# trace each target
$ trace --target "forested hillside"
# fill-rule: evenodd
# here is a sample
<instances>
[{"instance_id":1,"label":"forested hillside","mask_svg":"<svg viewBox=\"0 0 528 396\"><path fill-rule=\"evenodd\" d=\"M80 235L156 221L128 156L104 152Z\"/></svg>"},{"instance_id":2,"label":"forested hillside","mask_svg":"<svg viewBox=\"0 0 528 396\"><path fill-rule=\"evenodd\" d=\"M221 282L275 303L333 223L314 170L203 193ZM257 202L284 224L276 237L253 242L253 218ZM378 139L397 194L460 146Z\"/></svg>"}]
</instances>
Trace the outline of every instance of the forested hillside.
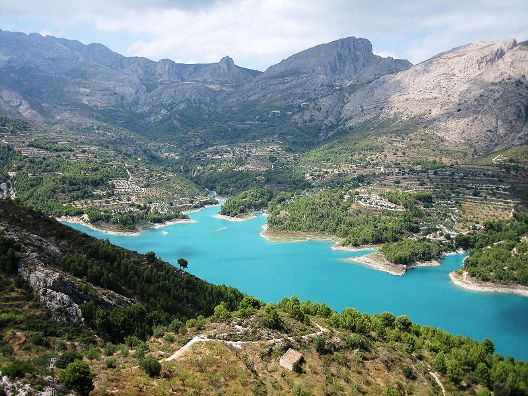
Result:
<instances>
[{"instance_id":1,"label":"forested hillside","mask_svg":"<svg viewBox=\"0 0 528 396\"><path fill-rule=\"evenodd\" d=\"M486 223L483 231L457 236L456 241L457 245L466 249L471 249L470 254L464 262L464 269L473 277L482 281L503 284L515 284L528 285L528 217L525 213L521 213L512 220L507 222L494 221Z\"/></svg>"},{"instance_id":2,"label":"forested hillside","mask_svg":"<svg viewBox=\"0 0 528 396\"><path fill-rule=\"evenodd\" d=\"M338 188L311 195L305 195L279 203L272 203L269 208L270 216L268 222L271 228L281 230L318 232L324 235L342 237L345 245L356 245L377 244L397 241L412 233L419 231L418 220L424 215L418 206L414 204L415 200L410 194L408 209L390 212L373 212L352 206L356 200L352 192L345 188Z\"/></svg>"},{"instance_id":3,"label":"forested hillside","mask_svg":"<svg viewBox=\"0 0 528 396\"><path fill-rule=\"evenodd\" d=\"M129 132L113 128L92 129L87 136L80 132L23 121L18 118L2 117L3 123L0 133L5 143L0 143L0 197L17 197L20 201L54 217L72 216L81 221L103 228L117 231L132 232L167 221L188 218L183 212L214 202L205 190L181 174L180 168L174 161L161 157L160 153L144 146L141 138L131 136Z\"/></svg>"}]
</instances>

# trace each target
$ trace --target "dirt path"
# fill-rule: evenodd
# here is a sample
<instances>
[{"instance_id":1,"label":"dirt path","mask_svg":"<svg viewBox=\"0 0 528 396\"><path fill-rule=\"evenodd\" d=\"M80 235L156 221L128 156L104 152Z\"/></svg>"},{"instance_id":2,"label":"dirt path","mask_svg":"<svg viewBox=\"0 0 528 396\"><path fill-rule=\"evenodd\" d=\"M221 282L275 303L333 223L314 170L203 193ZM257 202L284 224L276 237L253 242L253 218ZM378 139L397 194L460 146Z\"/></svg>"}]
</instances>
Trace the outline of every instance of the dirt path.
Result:
<instances>
[{"instance_id":1,"label":"dirt path","mask_svg":"<svg viewBox=\"0 0 528 396\"><path fill-rule=\"evenodd\" d=\"M163 360L168 361L174 360L180 357L186 352L196 343L201 342L205 342L214 341L214 339L207 338L201 335L193 337L187 344L186 344L179 349L174 353L174 354Z\"/></svg>"},{"instance_id":2,"label":"dirt path","mask_svg":"<svg viewBox=\"0 0 528 396\"><path fill-rule=\"evenodd\" d=\"M442 383L438 374L432 371L429 371L429 374L433 377L436 382L440 387L444 396L446 395L446 392L444 387Z\"/></svg>"},{"instance_id":3,"label":"dirt path","mask_svg":"<svg viewBox=\"0 0 528 396\"><path fill-rule=\"evenodd\" d=\"M209 342L213 341L224 342L225 344L237 349L241 349L244 344L262 342L260 341L240 341L224 340L205 337L204 335L199 335L194 337L170 356L161 361L170 361L175 360L179 358L184 354L191 349L194 344L201 342ZM305 335L301 337L303 340L322 335L322 334L328 330L317 324L314 325L320 330L319 331ZM275 343L286 339L293 340L293 337L281 337L278 338L267 340L268 343Z\"/></svg>"}]
</instances>

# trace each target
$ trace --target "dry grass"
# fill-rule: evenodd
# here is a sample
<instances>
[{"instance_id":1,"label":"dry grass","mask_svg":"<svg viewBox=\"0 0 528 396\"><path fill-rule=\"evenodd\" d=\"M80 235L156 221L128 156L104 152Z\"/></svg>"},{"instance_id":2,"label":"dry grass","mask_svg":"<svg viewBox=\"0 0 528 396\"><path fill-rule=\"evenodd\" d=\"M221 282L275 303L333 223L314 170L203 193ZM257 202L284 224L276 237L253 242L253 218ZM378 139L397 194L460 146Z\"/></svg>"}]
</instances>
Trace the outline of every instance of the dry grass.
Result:
<instances>
[{"instance_id":1,"label":"dry grass","mask_svg":"<svg viewBox=\"0 0 528 396\"><path fill-rule=\"evenodd\" d=\"M460 212L461 216L461 222L466 223L483 223L490 220L506 220L511 219L512 215L513 205L508 205L465 201L461 203L461 208Z\"/></svg>"},{"instance_id":2,"label":"dry grass","mask_svg":"<svg viewBox=\"0 0 528 396\"><path fill-rule=\"evenodd\" d=\"M113 394L120 395L249 395L289 395L293 394L328 395L350 394L380 395L390 386L399 389L406 394L435 395L435 385L421 362L395 349L388 349L381 344L373 346L371 352L361 352L357 350L343 350L321 355L316 352L311 340L302 340L294 335L294 340L279 342L273 345L264 340L246 343L239 349L227 345L220 340L194 344L192 348L180 358L171 362L162 361L162 373L160 378L151 379L139 369L132 350L125 359L116 354L117 368L109 369L104 366L105 356L90 365L97 376L95 395ZM175 351L191 337L199 333L206 334L217 331L225 331L229 325L210 323L199 332L194 330L185 335L175 335L176 341L172 343L152 338L148 343L151 355L161 359L160 351L166 355ZM300 351L305 359L300 372L291 372L279 366L279 358L290 345ZM403 366L410 366L417 377L412 380L406 378L401 370ZM306 334L305 325L290 329L290 334ZM331 336L339 337L338 332ZM331 337L328 332L327 339Z\"/></svg>"}]
</instances>

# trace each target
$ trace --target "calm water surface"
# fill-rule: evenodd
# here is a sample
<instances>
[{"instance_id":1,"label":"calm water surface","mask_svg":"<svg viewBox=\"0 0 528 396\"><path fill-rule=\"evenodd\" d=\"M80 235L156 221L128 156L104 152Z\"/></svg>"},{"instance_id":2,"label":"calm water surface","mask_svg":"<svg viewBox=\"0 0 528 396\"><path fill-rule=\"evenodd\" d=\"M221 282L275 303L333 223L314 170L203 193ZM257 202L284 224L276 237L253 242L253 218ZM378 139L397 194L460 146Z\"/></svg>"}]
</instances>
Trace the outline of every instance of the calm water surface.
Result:
<instances>
[{"instance_id":1,"label":"calm water surface","mask_svg":"<svg viewBox=\"0 0 528 396\"><path fill-rule=\"evenodd\" d=\"M441 266L412 269L405 276L399 277L346 262L344 258L367 254L370 250L355 253L330 250L332 243L324 241L312 241L289 243L271 243L259 235L266 218L262 215L246 222L231 222L213 217L219 210L219 205L189 214L198 223L178 224L144 232L137 236L117 236L95 231L83 226L74 224L69 225L98 238L107 239L120 246L141 252L154 251L160 257L174 265L180 256L189 259L189 272L212 283L230 285L267 302L276 302L288 295L325 303L339 311L349 306L368 313L392 312L398 315L405 314L417 323L437 326L454 334L465 335L480 340L486 337L492 339L500 353L528 360L528 298L511 295L467 291L452 285L448 273L462 266L463 255L453 255L443 258Z\"/></svg>"}]
</instances>

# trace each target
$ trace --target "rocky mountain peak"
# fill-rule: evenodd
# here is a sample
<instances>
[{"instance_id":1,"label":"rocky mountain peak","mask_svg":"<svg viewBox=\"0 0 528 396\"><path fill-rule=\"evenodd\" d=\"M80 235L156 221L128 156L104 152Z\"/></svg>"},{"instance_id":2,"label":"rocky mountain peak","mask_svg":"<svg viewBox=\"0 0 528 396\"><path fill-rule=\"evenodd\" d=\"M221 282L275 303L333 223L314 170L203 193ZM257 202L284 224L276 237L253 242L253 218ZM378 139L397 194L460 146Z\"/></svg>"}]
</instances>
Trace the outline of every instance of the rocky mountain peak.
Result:
<instances>
[{"instance_id":1,"label":"rocky mountain peak","mask_svg":"<svg viewBox=\"0 0 528 396\"><path fill-rule=\"evenodd\" d=\"M102 109L115 107L125 120L129 114L140 112L147 125L154 121L160 108L172 114L162 120L172 127L172 117L179 118L187 108L201 108L213 112L221 108L224 113L243 114L244 108L260 107L263 103L272 109L295 105L303 110L291 117L303 128L306 123L324 124L327 129L355 126L365 122L395 119L412 122L413 127L429 130L451 141L470 144L485 149L502 148L526 141L528 130L528 43L514 40L486 41L466 45L444 52L414 66L408 61L374 54L371 42L365 38L347 37L301 51L268 68L265 73L240 67L228 55L213 64L185 64L166 59L156 62L142 57L125 57L100 44L85 45L81 42L36 34L17 33L0 30L0 112L33 119L68 120L82 124ZM78 111L79 102L91 109L85 113ZM51 111L45 115L39 112L43 105ZM50 80L55 88L50 90Z\"/></svg>"},{"instance_id":2,"label":"rocky mountain peak","mask_svg":"<svg viewBox=\"0 0 528 396\"><path fill-rule=\"evenodd\" d=\"M228 56L224 56L219 62L218 64L222 73L229 73L233 71L236 67L234 62L232 58Z\"/></svg>"},{"instance_id":3,"label":"rocky mountain peak","mask_svg":"<svg viewBox=\"0 0 528 396\"><path fill-rule=\"evenodd\" d=\"M268 76L284 74L312 74L338 78L353 78L365 68L374 66L380 63L384 63L388 70L379 74L386 74L405 69L411 66L411 63L405 60L397 60L390 58L383 58L373 54L372 45L369 40L363 38L347 37L324 44L318 45L293 55L268 69L265 74Z\"/></svg>"},{"instance_id":4,"label":"rocky mountain peak","mask_svg":"<svg viewBox=\"0 0 528 396\"><path fill-rule=\"evenodd\" d=\"M506 39L508 40L488 41L482 41L458 47L446 52L441 53L434 57L420 64L428 68L437 66L453 68L453 72L465 74L478 73L489 66L498 62L510 51L518 46L516 39Z\"/></svg>"},{"instance_id":5,"label":"rocky mountain peak","mask_svg":"<svg viewBox=\"0 0 528 396\"><path fill-rule=\"evenodd\" d=\"M229 66L234 66L235 64L232 58L228 56L224 56L219 62L220 64L231 65Z\"/></svg>"}]
</instances>

